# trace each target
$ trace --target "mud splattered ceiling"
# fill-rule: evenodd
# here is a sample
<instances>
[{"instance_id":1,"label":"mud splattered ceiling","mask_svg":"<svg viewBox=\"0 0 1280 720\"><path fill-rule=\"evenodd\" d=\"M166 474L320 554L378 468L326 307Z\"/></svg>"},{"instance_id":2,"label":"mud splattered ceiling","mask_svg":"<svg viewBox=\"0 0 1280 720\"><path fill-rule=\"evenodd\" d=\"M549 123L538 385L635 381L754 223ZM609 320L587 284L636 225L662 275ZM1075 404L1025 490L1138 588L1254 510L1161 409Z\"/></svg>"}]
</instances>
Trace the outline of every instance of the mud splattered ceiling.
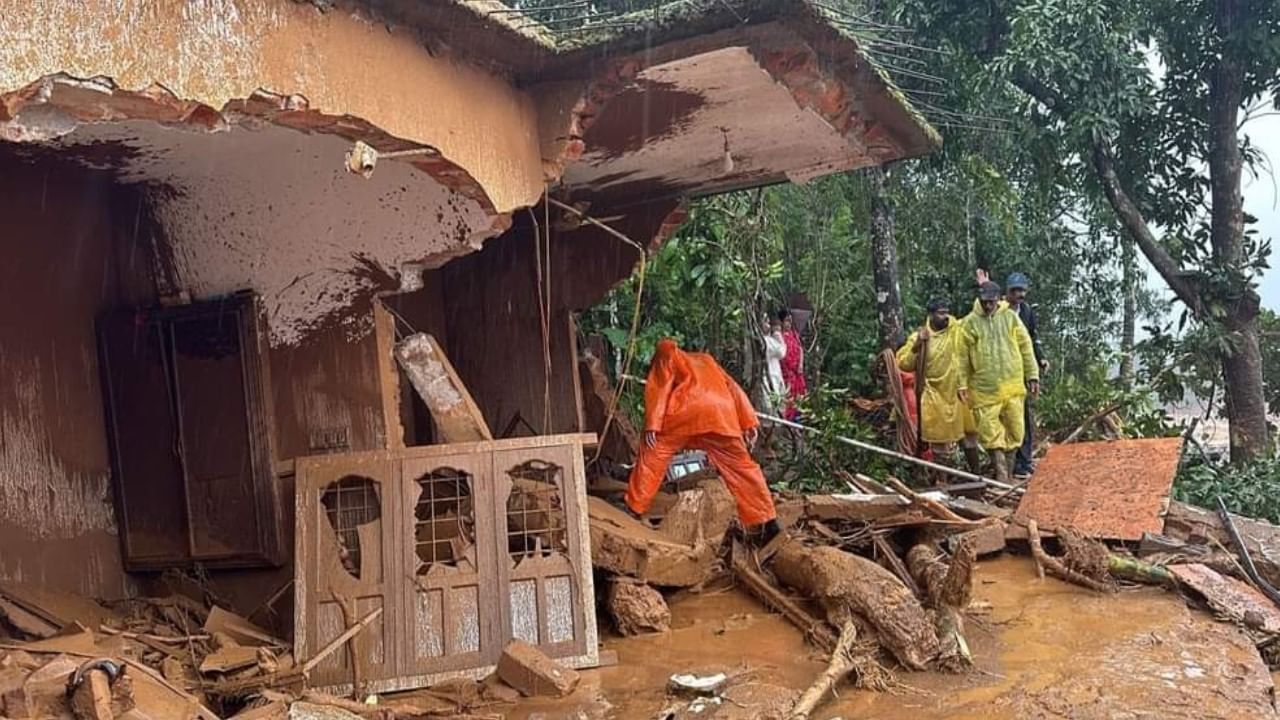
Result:
<instances>
[{"instance_id":1,"label":"mud splattered ceiling","mask_svg":"<svg viewBox=\"0 0 1280 720\"><path fill-rule=\"evenodd\" d=\"M481 201L445 187L431 175L407 162L383 160L368 180L344 170L344 157L352 142L334 135L306 133L265 122L234 125L222 133L172 128L147 121L86 124L47 145L91 167L115 170L121 182L145 184L149 206L165 237L158 248L157 270L163 283L201 299L251 287L264 296L273 344L295 343L312 328L331 322L362 323L367 318L343 315L355 298L380 286L394 285L404 264L422 262L431 267L474 249L497 232L494 213Z\"/></svg>"},{"instance_id":2,"label":"mud splattered ceiling","mask_svg":"<svg viewBox=\"0 0 1280 720\"><path fill-rule=\"evenodd\" d=\"M802 181L821 175L869 165L878 162L814 111L800 106L789 89L766 71L747 47L730 47L649 67L641 72L626 89L609 101L584 135L585 151L580 161L568 167L564 180L576 193L622 205L629 199L681 194L703 194L786 179Z\"/></svg>"}]
</instances>

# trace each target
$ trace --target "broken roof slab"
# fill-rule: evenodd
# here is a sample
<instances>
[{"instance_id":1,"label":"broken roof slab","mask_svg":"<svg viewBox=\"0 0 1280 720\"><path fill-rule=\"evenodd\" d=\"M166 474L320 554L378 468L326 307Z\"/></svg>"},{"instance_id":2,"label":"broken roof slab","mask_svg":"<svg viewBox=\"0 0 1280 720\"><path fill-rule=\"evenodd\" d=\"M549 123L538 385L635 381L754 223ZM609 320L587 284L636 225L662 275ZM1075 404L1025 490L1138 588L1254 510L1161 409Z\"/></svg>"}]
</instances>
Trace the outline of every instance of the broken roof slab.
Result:
<instances>
[{"instance_id":1,"label":"broken roof slab","mask_svg":"<svg viewBox=\"0 0 1280 720\"><path fill-rule=\"evenodd\" d=\"M579 118L580 156L566 166L563 181L574 195L609 204L680 195L702 195L790 180L796 182L924 154L936 148L941 139L859 47L855 39L823 21L806 2L761 3L751 22L736 20L723 29L711 30L726 19L715 11L669 29L673 38L638 47L637 38L625 34L569 52L554 62L549 77L591 69L591 87ZM766 14L793 5L797 14L781 16Z\"/></svg>"},{"instance_id":2,"label":"broken roof slab","mask_svg":"<svg viewBox=\"0 0 1280 720\"><path fill-rule=\"evenodd\" d=\"M816 177L929 153L942 139L863 49L846 18L810 0L675 0L636 13L608 16L600 27L554 30L495 0L446 0L430 3L401 0L349 0L351 4L414 26L423 38L463 49L468 38L477 47L502 46L490 59L502 58L507 71L535 95L544 134L543 159L549 181L559 177L575 196L616 204L680 195L701 195L789 180L803 182ZM539 97L548 94L568 110ZM577 84L578 94L565 89Z\"/></svg>"}]
</instances>

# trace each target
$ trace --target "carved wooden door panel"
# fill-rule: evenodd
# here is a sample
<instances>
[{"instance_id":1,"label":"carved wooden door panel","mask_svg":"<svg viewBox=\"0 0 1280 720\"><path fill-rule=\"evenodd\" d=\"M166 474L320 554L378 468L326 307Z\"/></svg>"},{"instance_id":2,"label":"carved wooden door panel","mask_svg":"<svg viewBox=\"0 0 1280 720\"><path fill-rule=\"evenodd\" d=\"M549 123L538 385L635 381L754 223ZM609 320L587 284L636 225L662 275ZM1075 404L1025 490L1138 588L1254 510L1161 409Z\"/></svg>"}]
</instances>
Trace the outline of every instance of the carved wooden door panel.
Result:
<instances>
[{"instance_id":1,"label":"carved wooden door panel","mask_svg":"<svg viewBox=\"0 0 1280 720\"><path fill-rule=\"evenodd\" d=\"M404 459L402 467L402 498L401 503L403 558L401 572L406 580L403 598L406 620L401 629L405 660L402 685L412 686L416 677L459 671L495 663L501 651L499 616L492 599L498 594L493 513L483 511L495 503L489 454L470 453Z\"/></svg>"},{"instance_id":2,"label":"carved wooden door panel","mask_svg":"<svg viewBox=\"0 0 1280 720\"><path fill-rule=\"evenodd\" d=\"M575 462L581 462L580 446L562 445L537 448L498 451L493 454L498 536L507 543L498 556L500 586L509 589L501 604L505 639L520 639L538 646L551 657L567 658L585 654L595 643L595 627L588 628L584 604L594 602L590 588L582 587L583 568L588 556L583 550L582 509L577 499Z\"/></svg>"},{"instance_id":3,"label":"carved wooden door panel","mask_svg":"<svg viewBox=\"0 0 1280 720\"><path fill-rule=\"evenodd\" d=\"M400 463L394 459L345 455L300 459L307 467L300 473L297 515L299 551L296 561L296 596L306 603L306 623L295 628L295 643L300 658L310 658L349 627L380 607L383 613L353 639L360 680L393 676L398 665L398 629L404 626L398 592L403 586L398 537L402 536L396 510L400 505ZM312 670L311 683L317 686L348 687L353 677L351 653L344 647L330 655Z\"/></svg>"}]
</instances>

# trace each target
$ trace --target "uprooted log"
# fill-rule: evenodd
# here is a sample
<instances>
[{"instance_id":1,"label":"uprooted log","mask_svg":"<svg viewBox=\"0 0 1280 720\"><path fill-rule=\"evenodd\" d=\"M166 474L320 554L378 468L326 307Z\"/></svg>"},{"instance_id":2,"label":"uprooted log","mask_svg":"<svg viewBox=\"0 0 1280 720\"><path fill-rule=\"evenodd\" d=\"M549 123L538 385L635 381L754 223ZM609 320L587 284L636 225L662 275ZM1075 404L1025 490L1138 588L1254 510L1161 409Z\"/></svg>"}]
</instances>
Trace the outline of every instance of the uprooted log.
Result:
<instances>
[{"instance_id":1,"label":"uprooted log","mask_svg":"<svg viewBox=\"0 0 1280 720\"><path fill-rule=\"evenodd\" d=\"M944 669L959 671L972 664L972 657L964 633L963 610L968 606L972 596L972 572L977 559L973 538L966 538L957 543L955 553L948 563L946 555L933 545L922 543L913 547L907 554L907 565L914 578L925 590L927 604L934 612L935 628L940 644L938 662Z\"/></svg>"},{"instance_id":2,"label":"uprooted log","mask_svg":"<svg viewBox=\"0 0 1280 720\"><path fill-rule=\"evenodd\" d=\"M1030 519L1027 525L1028 539L1033 557L1041 576L1046 572L1062 580L1100 592L1113 592L1117 589L1113 583L1092 577L1069 567L1060 559L1046 553L1041 543L1040 533L1036 521Z\"/></svg>"},{"instance_id":3,"label":"uprooted log","mask_svg":"<svg viewBox=\"0 0 1280 720\"><path fill-rule=\"evenodd\" d=\"M771 567L781 582L820 602L831 624L841 628L855 615L875 629L881 643L908 669L924 669L939 653L939 642L932 623L918 600L906 586L889 571L870 560L832 547L811 547L793 540L784 544L775 554Z\"/></svg>"}]
</instances>

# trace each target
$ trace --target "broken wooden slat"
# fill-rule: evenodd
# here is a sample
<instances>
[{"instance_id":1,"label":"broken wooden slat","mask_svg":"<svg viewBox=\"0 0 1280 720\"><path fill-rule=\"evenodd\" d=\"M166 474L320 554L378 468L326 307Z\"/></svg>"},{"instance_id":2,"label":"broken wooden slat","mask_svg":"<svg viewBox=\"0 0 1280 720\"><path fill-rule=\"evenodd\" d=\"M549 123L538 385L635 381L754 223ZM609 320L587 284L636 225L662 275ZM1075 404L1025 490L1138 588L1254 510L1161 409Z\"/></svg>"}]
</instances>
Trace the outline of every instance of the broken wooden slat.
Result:
<instances>
[{"instance_id":1,"label":"broken wooden slat","mask_svg":"<svg viewBox=\"0 0 1280 720\"><path fill-rule=\"evenodd\" d=\"M407 337L397 344L394 351L397 360L431 413L444 443L493 440L492 434L481 412L455 370L433 337L425 333L418 333Z\"/></svg>"},{"instance_id":2,"label":"broken wooden slat","mask_svg":"<svg viewBox=\"0 0 1280 720\"><path fill-rule=\"evenodd\" d=\"M879 559L885 567L895 574L917 598L925 598L920 586L893 549L880 533L874 533L871 538Z\"/></svg>"}]
</instances>

